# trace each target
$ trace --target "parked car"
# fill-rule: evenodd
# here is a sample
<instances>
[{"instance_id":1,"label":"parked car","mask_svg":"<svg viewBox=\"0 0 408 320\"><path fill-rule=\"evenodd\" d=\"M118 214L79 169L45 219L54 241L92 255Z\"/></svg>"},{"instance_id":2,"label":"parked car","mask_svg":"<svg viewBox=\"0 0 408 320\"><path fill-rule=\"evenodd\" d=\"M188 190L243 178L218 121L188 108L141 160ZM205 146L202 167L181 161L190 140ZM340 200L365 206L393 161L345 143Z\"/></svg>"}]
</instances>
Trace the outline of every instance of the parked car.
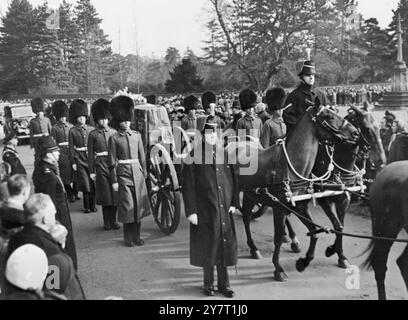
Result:
<instances>
[{"instance_id":1,"label":"parked car","mask_svg":"<svg viewBox=\"0 0 408 320\"><path fill-rule=\"evenodd\" d=\"M30 130L29 128L30 120L36 116L32 111L30 104L16 104L14 105L9 105L4 108L4 115L6 123L4 127L6 136L12 129L16 134L20 144L22 140L26 140L30 138Z\"/></svg>"}]
</instances>

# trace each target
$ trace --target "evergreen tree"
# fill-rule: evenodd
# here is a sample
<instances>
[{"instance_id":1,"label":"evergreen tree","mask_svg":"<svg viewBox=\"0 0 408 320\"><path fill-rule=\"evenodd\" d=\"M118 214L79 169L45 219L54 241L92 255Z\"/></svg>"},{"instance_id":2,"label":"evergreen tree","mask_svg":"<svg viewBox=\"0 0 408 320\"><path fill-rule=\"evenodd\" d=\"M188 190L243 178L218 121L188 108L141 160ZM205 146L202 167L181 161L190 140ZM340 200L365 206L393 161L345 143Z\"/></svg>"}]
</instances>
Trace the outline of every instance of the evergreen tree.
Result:
<instances>
[{"instance_id":1,"label":"evergreen tree","mask_svg":"<svg viewBox=\"0 0 408 320\"><path fill-rule=\"evenodd\" d=\"M166 50L165 61L167 68L168 66L169 71L172 71L175 66L180 63L180 54L178 49L174 47L170 47Z\"/></svg>"},{"instance_id":2,"label":"evergreen tree","mask_svg":"<svg viewBox=\"0 0 408 320\"><path fill-rule=\"evenodd\" d=\"M165 86L167 92L172 93L179 93L198 92L202 90L202 85L203 79L198 76L197 71L197 67L188 59L182 59L182 63L175 67L173 72L170 72L170 78L172 79L166 81Z\"/></svg>"},{"instance_id":3,"label":"evergreen tree","mask_svg":"<svg viewBox=\"0 0 408 320\"><path fill-rule=\"evenodd\" d=\"M26 0L12 0L6 14L1 18L2 24L0 31L1 35L0 40L0 64L3 66L0 74L0 89L3 94L9 94L13 93L24 94L28 94L30 89L34 88L40 83L40 79L36 76L36 71L33 65L37 48L33 44L36 38L33 26L36 25L36 18L32 5Z\"/></svg>"}]
</instances>

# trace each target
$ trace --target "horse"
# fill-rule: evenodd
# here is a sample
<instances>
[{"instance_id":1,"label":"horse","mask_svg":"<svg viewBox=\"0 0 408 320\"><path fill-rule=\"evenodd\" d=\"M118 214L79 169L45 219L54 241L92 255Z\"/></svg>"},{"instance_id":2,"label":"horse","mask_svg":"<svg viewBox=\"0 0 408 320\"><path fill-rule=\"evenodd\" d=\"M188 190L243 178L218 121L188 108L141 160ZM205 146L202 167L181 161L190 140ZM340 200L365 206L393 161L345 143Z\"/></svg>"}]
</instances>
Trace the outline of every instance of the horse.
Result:
<instances>
[{"instance_id":1,"label":"horse","mask_svg":"<svg viewBox=\"0 0 408 320\"><path fill-rule=\"evenodd\" d=\"M395 139L390 148L389 155L388 154L387 164L390 164L394 162L408 160L408 134L407 132L404 132L397 134Z\"/></svg>"},{"instance_id":2,"label":"horse","mask_svg":"<svg viewBox=\"0 0 408 320\"><path fill-rule=\"evenodd\" d=\"M372 232L374 237L384 237L392 239L396 239L402 228L408 233L408 200L406 195L408 188L408 161L398 161L390 164L379 173L371 188L369 204L371 214L372 226ZM377 286L379 300L386 300L386 292L384 283L387 269L387 263L389 252L394 241L376 239L371 242L368 249L369 255L363 265L365 267L374 269ZM408 291L408 244L402 254L396 261L401 273Z\"/></svg>"},{"instance_id":3,"label":"horse","mask_svg":"<svg viewBox=\"0 0 408 320\"><path fill-rule=\"evenodd\" d=\"M261 203L274 209L274 226L275 230L274 239L275 248L272 261L275 267L274 275L275 281L284 281L288 278L279 262L280 250L282 243L286 218L288 210L275 202L266 194L262 194L253 190L272 187L276 189L275 193L285 204L289 193L290 182L299 182L298 176L309 177L315 162L319 142L339 140L355 143L359 140L359 134L356 128L327 107L320 106L317 98L317 103L307 109L303 117L294 128L284 144L276 145L263 150L252 143L240 143L227 146L228 159L241 159L250 154L250 164L257 163L257 169L255 173L250 174L244 169L248 169L248 164L244 164L240 161L232 161L235 165L235 171L238 176L240 190L244 192L244 199L242 211L249 246L251 250L251 254L255 254L258 250L253 242L250 231L251 209L252 203ZM309 201L302 201L293 206L306 220L300 219L312 233L316 228L311 221L311 216L307 207ZM313 258L317 238L314 234L311 238L309 249L304 259L299 259L296 264L298 269L304 270ZM298 190L291 190L297 192L304 191L304 185ZM291 165L289 170L289 160Z\"/></svg>"}]
</instances>

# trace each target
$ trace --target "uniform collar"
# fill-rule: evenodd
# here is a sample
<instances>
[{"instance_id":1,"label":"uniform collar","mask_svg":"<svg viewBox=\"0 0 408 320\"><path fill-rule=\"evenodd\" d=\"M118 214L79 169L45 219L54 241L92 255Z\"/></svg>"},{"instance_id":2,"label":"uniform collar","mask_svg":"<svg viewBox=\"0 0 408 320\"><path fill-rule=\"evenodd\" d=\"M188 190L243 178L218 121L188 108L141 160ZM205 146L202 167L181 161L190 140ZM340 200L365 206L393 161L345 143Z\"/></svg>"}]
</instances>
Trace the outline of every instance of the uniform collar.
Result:
<instances>
[{"instance_id":1,"label":"uniform collar","mask_svg":"<svg viewBox=\"0 0 408 320\"><path fill-rule=\"evenodd\" d=\"M97 129L99 131L104 133L109 132L109 128L110 130L109 126L108 128L98 126Z\"/></svg>"},{"instance_id":2,"label":"uniform collar","mask_svg":"<svg viewBox=\"0 0 408 320\"><path fill-rule=\"evenodd\" d=\"M122 136L126 136L126 134L130 136L132 136L132 131L130 130L125 131L121 130L119 130L118 133Z\"/></svg>"}]
</instances>

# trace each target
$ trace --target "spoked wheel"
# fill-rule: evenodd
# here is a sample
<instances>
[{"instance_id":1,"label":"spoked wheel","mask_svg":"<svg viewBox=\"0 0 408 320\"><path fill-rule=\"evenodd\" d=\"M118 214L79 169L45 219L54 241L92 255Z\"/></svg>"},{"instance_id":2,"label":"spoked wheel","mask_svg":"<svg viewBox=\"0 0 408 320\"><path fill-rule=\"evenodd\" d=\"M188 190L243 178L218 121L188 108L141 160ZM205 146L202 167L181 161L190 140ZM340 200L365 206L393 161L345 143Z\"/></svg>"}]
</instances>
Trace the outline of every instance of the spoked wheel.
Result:
<instances>
[{"instance_id":1,"label":"spoked wheel","mask_svg":"<svg viewBox=\"0 0 408 320\"><path fill-rule=\"evenodd\" d=\"M174 233L177 229L180 222L181 206L181 198L176 171L168 153L167 150L160 145L156 145L151 148L148 159L148 186L149 198L155 221L161 230L167 235Z\"/></svg>"},{"instance_id":2,"label":"spoked wheel","mask_svg":"<svg viewBox=\"0 0 408 320\"><path fill-rule=\"evenodd\" d=\"M264 215L268 208L268 207L261 204L257 204L252 210L251 215L251 220L254 220L259 218Z\"/></svg>"}]
</instances>

